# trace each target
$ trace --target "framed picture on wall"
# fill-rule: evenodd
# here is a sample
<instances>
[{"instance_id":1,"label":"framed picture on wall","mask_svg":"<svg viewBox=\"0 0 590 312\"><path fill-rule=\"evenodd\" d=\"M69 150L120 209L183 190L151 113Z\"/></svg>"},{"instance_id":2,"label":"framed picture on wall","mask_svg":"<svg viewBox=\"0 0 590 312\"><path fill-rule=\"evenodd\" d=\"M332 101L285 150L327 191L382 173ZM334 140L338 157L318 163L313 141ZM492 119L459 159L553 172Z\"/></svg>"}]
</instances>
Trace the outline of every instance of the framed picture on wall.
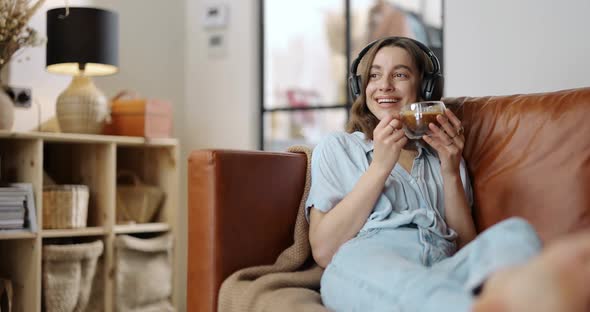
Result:
<instances>
[{"instance_id":1,"label":"framed picture on wall","mask_svg":"<svg viewBox=\"0 0 590 312\"><path fill-rule=\"evenodd\" d=\"M287 2L278 0L260 0L261 62L260 149L266 150L283 151L289 146L296 144L315 145L324 136L333 131L344 131L351 102L348 91L347 82L350 64L365 45L376 39L388 36L407 36L418 40L430 47L442 63L443 57L443 0L326 0L322 1L304 0Z\"/></svg>"}]
</instances>

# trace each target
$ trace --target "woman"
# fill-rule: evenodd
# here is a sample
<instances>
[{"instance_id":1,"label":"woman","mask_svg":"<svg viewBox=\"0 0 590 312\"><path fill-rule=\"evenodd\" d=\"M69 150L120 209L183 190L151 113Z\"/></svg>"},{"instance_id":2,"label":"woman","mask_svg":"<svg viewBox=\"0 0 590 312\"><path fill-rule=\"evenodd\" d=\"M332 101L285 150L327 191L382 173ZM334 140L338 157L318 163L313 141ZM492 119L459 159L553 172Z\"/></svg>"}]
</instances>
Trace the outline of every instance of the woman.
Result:
<instances>
[{"instance_id":1,"label":"woman","mask_svg":"<svg viewBox=\"0 0 590 312\"><path fill-rule=\"evenodd\" d=\"M337 311L469 311L473 304L474 295L491 273L503 268L524 263L539 252L541 244L533 228L523 219L513 218L493 226L477 238L471 212L472 193L462 156L464 140L461 123L450 110L437 118L438 124L429 124L431 134L423 137L423 142L409 142L402 129L399 112L402 105L424 100L423 79L437 67L421 45L409 38L391 37L375 42L362 57L360 69L360 95L353 104L347 133L336 133L328 136L314 149L311 171L311 189L306 203L310 224L309 235L314 258L319 265L326 268L321 281L322 300L327 307ZM440 92L434 92L433 99L440 100Z\"/></svg>"}]
</instances>

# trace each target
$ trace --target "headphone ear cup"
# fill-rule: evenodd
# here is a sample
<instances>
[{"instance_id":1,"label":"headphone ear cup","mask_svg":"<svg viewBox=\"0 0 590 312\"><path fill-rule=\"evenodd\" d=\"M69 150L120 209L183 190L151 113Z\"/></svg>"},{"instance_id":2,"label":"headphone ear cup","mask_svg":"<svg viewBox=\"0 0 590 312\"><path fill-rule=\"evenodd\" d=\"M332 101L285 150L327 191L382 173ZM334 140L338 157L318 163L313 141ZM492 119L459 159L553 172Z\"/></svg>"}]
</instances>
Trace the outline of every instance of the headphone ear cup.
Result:
<instances>
[{"instance_id":1,"label":"headphone ear cup","mask_svg":"<svg viewBox=\"0 0 590 312\"><path fill-rule=\"evenodd\" d=\"M433 100L439 100L442 98L443 94L444 82L444 78L442 74L438 73L432 76L430 80L432 90L430 99Z\"/></svg>"},{"instance_id":2,"label":"headphone ear cup","mask_svg":"<svg viewBox=\"0 0 590 312\"><path fill-rule=\"evenodd\" d=\"M349 87L353 102L354 101L361 95L361 79L360 75L349 76Z\"/></svg>"},{"instance_id":3,"label":"headphone ear cup","mask_svg":"<svg viewBox=\"0 0 590 312\"><path fill-rule=\"evenodd\" d=\"M361 96L362 92L362 80L360 75L356 75L355 79L355 83L357 90L356 96L357 98Z\"/></svg>"},{"instance_id":4,"label":"headphone ear cup","mask_svg":"<svg viewBox=\"0 0 590 312\"><path fill-rule=\"evenodd\" d=\"M429 75L427 75L423 78L421 88L421 96L423 100L428 101L432 99L432 77Z\"/></svg>"},{"instance_id":5,"label":"headphone ear cup","mask_svg":"<svg viewBox=\"0 0 590 312\"><path fill-rule=\"evenodd\" d=\"M423 99L427 101L430 100L440 100L442 96L442 91L444 83L442 74L437 73L433 74L427 76L423 79L421 91L421 95Z\"/></svg>"}]
</instances>

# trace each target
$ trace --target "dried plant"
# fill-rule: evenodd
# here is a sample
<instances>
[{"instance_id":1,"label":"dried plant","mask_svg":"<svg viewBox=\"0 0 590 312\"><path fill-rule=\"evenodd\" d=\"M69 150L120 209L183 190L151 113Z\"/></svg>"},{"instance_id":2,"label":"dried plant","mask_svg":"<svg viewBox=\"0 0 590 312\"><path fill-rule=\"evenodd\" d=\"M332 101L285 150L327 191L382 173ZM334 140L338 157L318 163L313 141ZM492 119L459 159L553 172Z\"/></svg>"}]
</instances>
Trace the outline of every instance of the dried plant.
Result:
<instances>
[{"instance_id":1,"label":"dried plant","mask_svg":"<svg viewBox=\"0 0 590 312\"><path fill-rule=\"evenodd\" d=\"M36 46L43 44L46 40L35 30L27 25L33 15L43 4L46 0L0 0L0 70L8 63L13 55L22 48Z\"/></svg>"}]
</instances>

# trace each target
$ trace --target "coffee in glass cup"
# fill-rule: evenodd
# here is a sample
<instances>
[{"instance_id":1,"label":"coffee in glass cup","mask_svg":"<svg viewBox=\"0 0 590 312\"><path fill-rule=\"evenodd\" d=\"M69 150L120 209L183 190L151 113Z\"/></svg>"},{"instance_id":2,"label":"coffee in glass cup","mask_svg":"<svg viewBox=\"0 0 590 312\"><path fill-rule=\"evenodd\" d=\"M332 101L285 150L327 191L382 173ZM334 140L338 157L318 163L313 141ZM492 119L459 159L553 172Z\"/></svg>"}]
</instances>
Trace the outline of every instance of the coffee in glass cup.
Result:
<instances>
[{"instance_id":1,"label":"coffee in glass cup","mask_svg":"<svg viewBox=\"0 0 590 312\"><path fill-rule=\"evenodd\" d=\"M403 129L407 137L412 140L421 139L423 135L429 134L430 130L428 126L431 123L438 124L437 119L437 115L443 115L446 108L442 101L422 101L420 102L406 104L401 108L400 113L401 120L403 125Z\"/></svg>"}]
</instances>

